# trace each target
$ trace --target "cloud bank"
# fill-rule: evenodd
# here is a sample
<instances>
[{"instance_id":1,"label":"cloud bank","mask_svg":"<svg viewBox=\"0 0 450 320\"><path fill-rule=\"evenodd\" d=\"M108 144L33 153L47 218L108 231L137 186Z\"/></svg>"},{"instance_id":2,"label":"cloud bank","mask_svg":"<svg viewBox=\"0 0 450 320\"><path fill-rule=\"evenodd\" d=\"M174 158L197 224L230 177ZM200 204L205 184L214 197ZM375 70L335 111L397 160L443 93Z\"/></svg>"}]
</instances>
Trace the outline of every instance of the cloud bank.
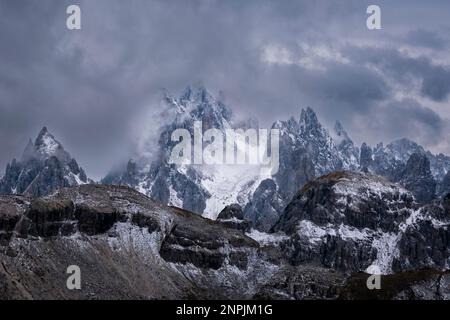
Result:
<instances>
[{"instance_id":1,"label":"cloud bank","mask_svg":"<svg viewBox=\"0 0 450 320\"><path fill-rule=\"evenodd\" d=\"M148 1L144 0L122 1L114 0L78 1L82 11L82 31L68 31L65 26L65 9L72 1L25 1L4 1L0 3L0 39L2 43L0 71L0 166L20 154L28 138L34 137L45 124L59 139L92 177L100 178L118 161L128 156L139 140L140 133L147 132L154 124L152 113L158 105L163 89L176 94L189 84L201 82L214 93L222 92L226 101L238 116L254 116L268 126L275 120L299 115L301 107L311 106L330 128L335 120L340 120L355 141L374 143L405 137L415 140L433 151L450 153L449 141L446 134L449 128L450 62L448 56L450 23L447 16L450 9L449 1L380 1L383 30L368 31L365 24L368 1L278 1L260 0Z\"/></svg>"}]
</instances>

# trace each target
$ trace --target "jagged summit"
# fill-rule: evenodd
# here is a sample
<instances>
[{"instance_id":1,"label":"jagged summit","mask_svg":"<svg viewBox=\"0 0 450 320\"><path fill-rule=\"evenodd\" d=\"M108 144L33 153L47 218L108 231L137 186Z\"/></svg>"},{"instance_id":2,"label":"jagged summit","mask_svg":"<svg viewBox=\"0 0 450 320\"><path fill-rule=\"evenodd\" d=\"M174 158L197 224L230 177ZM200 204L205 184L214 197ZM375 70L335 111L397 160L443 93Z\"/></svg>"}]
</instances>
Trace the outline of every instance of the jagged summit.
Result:
<instances>
[{"instance_id":1,"label":"jagged summit","mask_svg":"<svg viewBox=\"0 0 450 320\"><path fill-rule=\"evenodd\" d=\"M195 86L189 85L184 90L180 97L180 101L185 102L189 101L190 102L194 102L201 103L210 101L214 101L213 97L203 85L199 85Z\"/></svg>"},{"instance_id":2,"label":"jagged summit","mask_svg":"<svg viewBox=\"0 0 450 320\"><path fill-rule=\"evenodd\" d=\"M216 98L202 86L188 86L183 92L179 98L176 98L167 94L165 99L168 109L177 111L173 114L168 116L174 119L168 123L167 128L171 131L172 127L185 128L191 131L195 121L201 121L204 130L211 128L221 129L231 127L233 122L232 115L232 111L223 102Z\"/></svg>"},{"instance_id":3,"label":"jagged summit","mask_svg":"<svg viewBox=\"0 0 450 320\"><path fill-rule=\"evenodd\" d=\"M22 156L21 161L26 161L33 158L45 160L53 156L64 162L69 162L71 158L70 154L65 151L61 143L48 131L47 127L44 126L39 133L34 143L29 139Z\"/></svg>"},{"instance_id":4,"label":"jagged summit","mask_svg":"<svg viewBox=\"0 0 450 320\"><path fill-rule=\"evenodd\" d=\"M416 152L411 155L399 177L399 182L412 192L417 200L422 203L430 203L435 198L436 188L436 182L432 175L430 167L430 162L425 153L420 152Z\"/></svg>"},{"instance_id":5,"label":"jagged summit","mask_svg":"<svg viewBox=\"0 0 450 320\"><path fill-rule=\"evenodd\" d=\"M305 108L307 109L302 109L301 112L299 124L301 130L304 134L308 134L312 135L319 134L320 129L322 129L322 126L319 121L316 114L312 108L310 107Z\"/></svg>"},{"instance_id":6,"label":"jagged summit","mask_svg":"<svg viewBox=\"0 0 450 320\"><path fill-rule=\"evenodd\" d=\"M45 195L61 187L73 186L88 183L89 181L83 169L78 164L48 130L44 125L34 142L34 144L30 138L19 161L13 160L6 168L5 174L0 181L0 194L20 194L25 193L37 196Z\"/></svg>"},{"instance_id":7,"label":"jagged summit","mask_svg":"<svg viewBox=\"0 0 450 320\"><path fill-rule=\"evenodd\" d=\"M104 183L129 185L148 195L166 203L180 207L214 218L226 206L236 202L242 206L245 216L257 221L261 221L261 230L268 230L277 219L296 191L308 181L325 174L340 170L362 171L380 175L397 182L402 171L411 155L416 152L426 153L421 146L407 139L401 139L385 145L381 143L374 148L364 144L359 148L339 120L330 132L320 121L320 117L311 107L301 108L300 116L274 121L271 128L280 130L280 143L279 147L280 163L278 172L274 175L263 175L257 170L238 171L212 170L201 165L192 166L186 165L178 166L167 162L174 143L169 139L173 130L181 128L187 129L192 135L194 122L201 121L204 130L211 128L218 129L223 132L230 128L248 129L259 126L255 121L246 121L236 122L231 111L220 99L209 92L205 87L200 85L187 87L178 98L166 94L167 109L177 112L169 112L161 129L157 147L152 151L157 157L146 162L139 161L123 168L122 172L111 173L104 179ZM430 161L431 172L437 181L441 181L450 168L450 158L446 156L436 156L426 151L427 157Z\"/></svg>"}]
</instances>

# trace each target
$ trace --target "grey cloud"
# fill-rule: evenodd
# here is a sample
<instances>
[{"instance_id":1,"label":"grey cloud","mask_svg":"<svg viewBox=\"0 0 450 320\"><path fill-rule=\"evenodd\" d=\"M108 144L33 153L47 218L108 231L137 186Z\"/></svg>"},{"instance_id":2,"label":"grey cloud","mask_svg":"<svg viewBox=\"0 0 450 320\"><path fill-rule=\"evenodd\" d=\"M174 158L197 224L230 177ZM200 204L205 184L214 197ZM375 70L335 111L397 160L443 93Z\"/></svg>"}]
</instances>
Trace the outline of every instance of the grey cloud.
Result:
<instances>
[{"instance_id":1,"label":"grey cloud","mask_svg":"<svg viewBox=\"0 0 450 320\"><path fill-rule=\"evenodd\" d=\"M344 103L356 106L360 112L364 112L366 108L375 102L386 99L390 94L389 89L383 78L371 70L363 66L359 66L342 64L334 64L328 66L326 73L322 73L311 75L309 83L317 96L321 96L326 99L331 103Z\"/></svg>"},{"instance_id":2,"label":"grey cloud","mask_svg":"<svg viewBox=\"0 0 450 320\"><path fill-rule=\"evenodd\" d=\"M436 22L449 25L434 12L429 15L421 2L381 2L386 23L382 32L369 32L365 26L367 1L287 1L253 0L247 1L195 0L149 1L78 1L82 9L82 31L68 31L65 27L65 8L74 1L41 0L0 1L0 39L3 45L0 54L0 166L4 168L7 161L20 154L28 138L34 137L45 124L75 157L92 177L101 178L120 157L127 157L142 127L154 125L148 113L158 104L161 87L176 95L188 84L200 81L213 92L223 91L227 101L239 116L257 116L265 124L294 115L298 117L300 107L308 105L316 109L323 120L329 124L339 118L358 141L369 135L358 123L370 122L372 115L387 110L382 107L392 101L394 89L386 79L393 78L402 83L415 77L424 81L419 93L438 101L445 101L449 92L448 69L434 65L427 59L408 59L392 51L374 47L369 55L358 48L361 41L375 42L382 38L389 49L399 44L388 35L411 23L408 19L390 19L408 6L412 15L421 14L420 25L411 25L408 30L434 30ZM265 45L279 45L292 52L295 58L305 53L298 47L303 44L314 46L326 45L345 55L350 60L346 64L336 61L325 62L322 70L313 70L297 65L269 65L260 59ZM387 133L385 140L402 134L415 134L399 128L395 123L379 121L371 132L382 129ZM393 104L389 110L416 113L415 120L426 116L415 109ZM409 46L425 46L417 33L413 44L409 38ZM368 62L379 65L382 74L367 66ZM448 7L448 2L437 2L444 12ZM438 51L439 42L427 46ZM430 139L429 145L434 143L432 133L424 135Z\"/></svg>"},{"instance_id":3,"label":"grey cloud","mask_svg":"<svg viewBox=\"0 0 450 320\"><path fill-rule=\"evenodd\" d=\"M361 125L365 126L370 131L372 143L376 143L376 141L388 141L388 139L397 139L406 137L419 143L427 145L430 147L441 143L446 136L449 126L448 120L442 118L436 113L430 109L422 105L413 99L406 99L399 101L394 101L386 104L380 105L376 112L371 113L369 117L365 119Z\"/></svg>"},{"instance_id":4,"label":"grey cloud","mask_svg":"<svg viewBox=\"0 0 450 320\"><path fill-rule=\"evenodd\" d=\"M392 48L352 48L347 49L347 53L351 56L354 61L361 63L369 63L379 68L387 75L392 77L403 85L408 85L413 86L418 80L420 83L420 93L424 96L435 101L441 102L447 100L450 93L450 65L439 65L432 62L429 58L424 56L418 57L411 57L401 53L397 50Z\"/></svg>"},{"instance_id":5,"label":"grey cloud","mask_svg":"<svg viewBox=\"0 0 450 320\"><path fill-rule=\"evenodd\" d=\"M411 45L439 50L446 48L448 44L444 38L443 38L435 32L429 30L419 29L409 31L405 37L405 42Z\"/></svg>"}]
</instances>

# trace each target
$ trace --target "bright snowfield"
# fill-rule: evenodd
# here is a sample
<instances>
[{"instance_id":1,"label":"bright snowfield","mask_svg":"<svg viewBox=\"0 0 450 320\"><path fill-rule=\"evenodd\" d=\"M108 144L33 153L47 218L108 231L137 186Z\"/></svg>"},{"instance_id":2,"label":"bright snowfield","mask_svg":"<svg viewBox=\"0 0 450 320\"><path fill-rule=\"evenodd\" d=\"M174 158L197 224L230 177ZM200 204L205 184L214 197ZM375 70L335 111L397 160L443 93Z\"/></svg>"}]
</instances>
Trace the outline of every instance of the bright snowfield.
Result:
<instances>
[{"instance_id":1,"label":"bright snowfield","mask_svg":"<svg viewBox=\"0 0 450 320\"><path fill-rule=\"evenodd\" d=\"M272 178L271 172L271 168L256 164L252 165L225 165L193 165L192 168L197 171L202 178L200 182L201 186L211 194L211 197L206 200L206 207L203 214L204 217L215 220L220 212L228 205L238 202L243 208L263 179ZM182 207L183 202L176 194L171 193L170 204L175 206ZM181 165L176 169L183 174L187 174L187 165ZM245 152L246 146L238 143L236 145L238 152ZM249 154L256 154L258 147L249 145ZM208 159L208 154L204 154L204 159Z\"/></svg>"},{"instance_id":2,"label":"bright snowfield","mask_svg":"<svg viewBox=\"0 0 450 320\"><path fill-rule=\"evenodd\" d=\"M201 181L201 185L210 192L211 196L206 202L206 207L203 216L215 220L220 211L230 204L237 203L243 206L248 202L251 196L262 180L271 177L270 170L263 170L255 166L206 166L200 169L201 175L205 178Z\"/></svg>"}]
</instances>

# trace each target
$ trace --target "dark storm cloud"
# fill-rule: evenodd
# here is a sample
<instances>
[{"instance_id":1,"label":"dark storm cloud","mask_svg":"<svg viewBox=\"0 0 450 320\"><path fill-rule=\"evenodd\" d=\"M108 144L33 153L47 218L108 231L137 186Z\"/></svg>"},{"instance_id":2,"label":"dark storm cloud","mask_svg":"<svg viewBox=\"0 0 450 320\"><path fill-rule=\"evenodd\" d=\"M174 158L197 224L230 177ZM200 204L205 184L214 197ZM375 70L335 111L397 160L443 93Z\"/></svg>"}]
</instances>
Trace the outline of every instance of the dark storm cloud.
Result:
<instances>
[{"instance_id":1,"label":"dark storm cloud","mask_svg":"<svg viewBox=\"0 0 450 320\"><path fill-rule=\"evenodd\" d=\"M437 32L438 25L448 24L442 13L449 8L448 2L435 1L440 7L439 13L418 1L380 1L384 19L383 31L369 32L365 25L367 1L255 1L182 0L160 1L79 1L24 0L0 2L0 62L0 166L21 152L28 138L34 137L42 126L46 125L87 170L92 177L101 178L120 157L127 157L140 135L154 125L148 113L156 108L162 87L176 95L188 84L201 82L215 94L223 90L226 101L239 116L254 115L268 126L275 120L299 115L301 107L309 105L317 110L321 119L329 124L339 118L358 142L377 140L376 130L387 132L383 140L401 136L414 137L419 127L425 133L418 138L429 147L437 143L445 127L446 111L438 115L424 105L396 101L397 90L406 88L433 101L446 103L449 92L449 74L447 65L437 65L428 58L410 58L396 52L400 42L410 46L443 52L446 45ZM69 31L65 28L66 6L77 2L82 7L82 31ZM406 114L416 126L401 128L390 120L371 121L375 114L388 111L394 115ZM416 79L420 82L418 89L414 88Z\"/></svg>"},{"instance_id":2,"label":"dark storm cloud","mask_svg":"<svg viewBox=\"0 0 450 320\"><path fill-rule=\"evenodd\" d=\"M358 49L350 48L349 53L355 61L372 64L383 71L386 74L393 77L400 82L414 84L414 82L420 81L420 93L426 97L436 101L446 101L450 92L450 65L440 65L433 63L427 56L411 57L403 54L397 50L391 48L387 49L369 48Z\"/></svg>"},{"instance_id":3,"label":"dark storm cloud","mask_svg":"<svg viewBox=\"0 0 450 320\"><path fill-rule=\"evenodd\" d=\"M416 46L440 50L447 48L448 44L445 39L435 32L427 30L421 29L416 29L418 30L413 30L407 33L405 37L405 42L411 45Z\"/></svg>"},{"instance_id":4,"label":"dark storm cloud","mask_svg":"<svg viewBox=\"0 0 450 320\"><path fill-rule=\"evenodd\" d=\"M388 103L381 106L369 115L371 121L365 124L368 125L367 130L371 132L373 138L379 141L388 141L392 139L398 139L406 137L419 143L431 145L441 143L445 137L446 129L448 129L448 120L444 120L436 113L413 99L408 98L403 100Z\"/></svg>"},{"instance_id":5,"label":"dark storm cloud","mask_svg":"<svg viewBox=\"0 0 450 320\"><path fill-rule=\"evenodd\" d=\"M372 70L359 66L343 64L334 64L327 67L327 72L311 75L309 84L314 93L318 97L322 97L332 103L333 101L356 106L360 112L364 112L368 108L375 102L386 99L390 94L390 90L383 78Z\"/></svg>"}]
</instances>

